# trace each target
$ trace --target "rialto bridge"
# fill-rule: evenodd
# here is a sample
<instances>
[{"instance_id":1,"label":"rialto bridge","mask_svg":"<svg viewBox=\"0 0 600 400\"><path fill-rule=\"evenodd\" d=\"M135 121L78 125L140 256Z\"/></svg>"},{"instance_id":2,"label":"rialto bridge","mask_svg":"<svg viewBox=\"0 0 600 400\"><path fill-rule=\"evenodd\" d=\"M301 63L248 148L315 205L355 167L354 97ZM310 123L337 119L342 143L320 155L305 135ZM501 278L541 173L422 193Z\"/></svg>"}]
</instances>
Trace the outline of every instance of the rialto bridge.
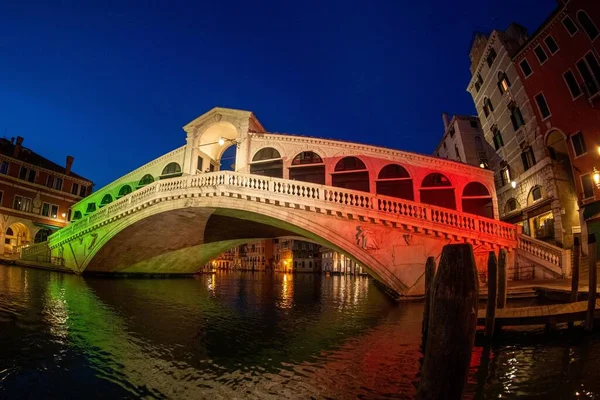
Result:
<instances>
[{"instance_id":1,"label":"rialto bridge","mask_svg":"<svg viewBox=\"0 0 600 400\"><path fill-rule=\"evenodd\" d=\"M552 253L541 244L520 235L515 225L499 222L492 171L439 158L362 144L302 136L266 132L252 112L216 108L185 125L186 144L142 166L93 193L72 208L70 225L50 236L48 242L23 249L23 260L35 260L49 253L52 260L78 272L185 274L195 272L210 259L230 248L251 240L293 235L304 237L341 252L364 265L372 276L401 295L417 295L423 292L424 263L428 256L439 256L443 245L455 242L472 242L479 270L485 271L488 251L506 248L510 263L514 262L517 247L536 257L549 271L565 274L565 257ZM236 146L234 171L220 171L221 158L228 146Z\"/></svg>"}]
</instances>

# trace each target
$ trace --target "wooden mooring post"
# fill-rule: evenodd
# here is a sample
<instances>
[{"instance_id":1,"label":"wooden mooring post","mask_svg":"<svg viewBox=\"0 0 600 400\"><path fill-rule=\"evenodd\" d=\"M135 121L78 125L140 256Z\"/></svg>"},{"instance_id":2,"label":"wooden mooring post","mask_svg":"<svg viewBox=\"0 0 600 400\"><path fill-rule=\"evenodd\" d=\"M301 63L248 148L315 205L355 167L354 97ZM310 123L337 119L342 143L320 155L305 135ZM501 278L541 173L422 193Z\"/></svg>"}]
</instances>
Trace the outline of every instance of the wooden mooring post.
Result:
<instances>
[{"instance_id":1,"label":"wooden mooring post","mask_svg":"<svg viewBox=\"0 0 600 400\"><path fill-rule=\"evenodd\" d=\"M439 399L456 400L461 399L468 373L475 336L479 295L478 278L472 247L470 244L453 244L444 246L440 262L435 277L427 341L421 376L416 399Z\"/></svg>"},{"instance_id":2,"label":"wooden mooring post","mask_svg":"<svg viewBox=\"0 0 600 400\"><path fill-rule=\"evenodd\" d=\"M488 258L488 295L486 307L485 336L491 339L493 336L495 328L495 317L497 304L498 276L497 260L494 252L490 250Z\"/></svg>"},{"instance_id":3,"label":"wooden mooring post","mask_svg":"<svg viewBox=\"0 0 600 400\"><path fill-rule=\"evenodd\" d=\"M578 302L579 280L580 256L581 252L581 248L580 241L579 237L575 237L574 240L573 254L572 277L571 293L570 302Z\"/></svg>"},{"instance_id":4,"label":"wooden mooring post","mask_svg":"<svg viewBox=\"0 0 600 400\"><path fill-rule=\"evenodd\" d=\"M594 316L596 300L597 286L596 252L596 241L595 234L590 234L588 237L588 249L589 271L588 305L587 309L585 327L586 331L592 331L594 324Z\"/></svg>"},{"instance_id":5,"label":"wooden mooring post","mask_svg":"<svg viewBox=\"0 0 600 400\"><path fill-rule=\"evenodd\" d=\"M436 265L435 264L435 258L431 256L427 258L425 269L425 299L423 319L422 328L422 346L424 351L426 347L429 324L430 312L431 306Z\"/></svg>"},{"instance_id":6,"label":"wooden mooring post","mask_svg":"<svg viewBox=\"0 0 600 400\"><path fill-rule=\"evenodd\" d=\"M497 308L501 309L505 308L507 300L507 275L506 271L507 265L507 254L505 249L500 249L498 259L498 295Z\"/></svg>"}]
</instances>

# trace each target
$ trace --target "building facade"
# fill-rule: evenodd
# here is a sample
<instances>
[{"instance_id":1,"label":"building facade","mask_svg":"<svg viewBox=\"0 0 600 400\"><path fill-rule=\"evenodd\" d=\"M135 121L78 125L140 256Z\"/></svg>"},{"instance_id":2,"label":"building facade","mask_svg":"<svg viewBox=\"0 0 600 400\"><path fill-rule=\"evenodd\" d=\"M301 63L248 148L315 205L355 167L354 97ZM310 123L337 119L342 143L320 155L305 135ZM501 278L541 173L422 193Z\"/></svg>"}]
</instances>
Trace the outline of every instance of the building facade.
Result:
<instances>
[{"instance_id":1,"label":"building facade","mask_svg":"<svg viewBox=\"0 0 600 400\"><path fill-rule=\"evenodd\" d=\"M494 170L499 213L502 220L520 225L524 234L560 247L570 248L573 242L573 232L579 226L574 192L562 171L555 168L546 148L543 135L543 129L535 115L534 108L513 59L530 39L524 27L512 23L505 31L495 30L489 34L479 33L475 34L470 52L472 78L467 89L472 96L479 116L486 141L494 151L489 160L489 167Z\"/></svg>"},{"instance_id":2,"label":"building facade","mask_svg":"<svg viewBox=\"0 0 600 400\"><path fill-rule=\"evenodd\" d=\"M514 57L519 76L534 107L534 115L540 129L540 135L556 175L564 178L570 184L563 184L559 191L575 190L576 203L563 203L563 209L575 208L578 215L578 223L585 237L589 223L589 230L600 234L600 184L600 174L594 176L600 168L600 3L581 0L561 1L557 8L546 20Z\"/></svg>"},{"instance_id":3,"label":"building facade","mask_svg":"<svg viewBox=\"0 0 600 400\"><path fill-rule=\"evenodd\" d=\"M10 140L0 137L0 213L2 217L2 228L0 232L0 239L3 244L0 248L0 256L6 258L17 257L24 246L45 241L48 235L68 224L72 206L92 191L92 182L72 172L73 157L67 156L65 165L61 166L23 146L23 137Z\"/></svg>"},{"instance_id":4,"label":"building facade","mask_svg":"<svg viewBox=\"0 0 600 400\"><path fill-rule=\"evenodd\" d=\"M341 253L325 247L321 248L322 266L323 273L342 274L366 274L362 265Z\"/></svg>"},{"instance_id":5,"label":"building facade","mask_svg":"<svg viewBox=\"0 0 600 400\"><path fill-rule=\"evenodd\" d=\"M275 239L276 259L275 266L276 270L284 272L321 272L321 255L319 250L320 246L314 243L302 241L295 239L282 238Z\"/></svg>"},{"instance_id":6,"label":"building facade","mask_svg":"<svg viewBox=\"0 0 600 400\"><path fill-rule=\"evenodd\" d=\"M444 134L434 152L436 156L453 160L485 168L489 165L487 155L489 144L485 142L482 128L478 117L474 116L458 115L454 115L451 119L447 113L443 113L442 118L444 125Z\"/></svg>"}]
</instances>

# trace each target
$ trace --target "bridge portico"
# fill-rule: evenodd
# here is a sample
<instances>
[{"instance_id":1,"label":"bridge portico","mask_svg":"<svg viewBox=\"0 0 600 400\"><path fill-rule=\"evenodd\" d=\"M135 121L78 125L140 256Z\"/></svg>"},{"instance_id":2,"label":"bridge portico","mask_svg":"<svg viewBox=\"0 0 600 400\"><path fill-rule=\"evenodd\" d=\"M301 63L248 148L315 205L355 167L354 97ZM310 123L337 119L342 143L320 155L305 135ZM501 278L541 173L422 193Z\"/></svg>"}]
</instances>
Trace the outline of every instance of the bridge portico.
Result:
<instances>
[{"instance_id":1,"label":"bridge portico","mask_svg":"<svg viewBox=\"0 0 600 400\"><path fill-rule=\"evenodd\" d=\"M517 244L516 227L498 221L492 172L451 161L373 146L309 137L268 133L250 112L216 108L186 125L187 143L116 180L74 206L71 224L50 237L48 244L53 256L77 272L90 271L119 273L193 273L208 260L231 247L251 240L293 235L305 237L343 253L364 265L379 280L403 296L422 292L425 258L439 255L444 244L455 242L473 243L480 268L484 269L487 251L506 248L511 255ZM219 171L220 160L226 148L232 145L237 147L234 171ZM23 255L34 255L36 248L30 248Z\"/></svg>"}]
</instances>

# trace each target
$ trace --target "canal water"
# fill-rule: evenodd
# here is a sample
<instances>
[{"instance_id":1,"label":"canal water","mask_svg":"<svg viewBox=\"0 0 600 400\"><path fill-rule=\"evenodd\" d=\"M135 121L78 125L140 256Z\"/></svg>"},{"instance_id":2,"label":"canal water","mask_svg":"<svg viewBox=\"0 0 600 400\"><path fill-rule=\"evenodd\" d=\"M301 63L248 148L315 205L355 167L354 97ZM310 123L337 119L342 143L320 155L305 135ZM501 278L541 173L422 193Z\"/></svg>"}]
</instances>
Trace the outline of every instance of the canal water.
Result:
<instances>
[{"instance_id":1,"label":"canal water","mask_svg":"<svg viewBox=\"0 0 600 400\"><path fill-rule=\"evenodd\" d=\"M44 271L0 266L0 398L113 399L136 398L222 399L245 398L350 399L411 398L415 395L421 361L420 342L422 307L420 303L394 304L366 277L303 275L229 272L200 276L194 279L113 279L87 278ZM549 399L596 398L600 392L600 335L586 336L577 331L546 336L537 330L510 334L492 349L484 349L478 342L473 355L465 398L530 398Z\"/></svg>"}]
</instances>

